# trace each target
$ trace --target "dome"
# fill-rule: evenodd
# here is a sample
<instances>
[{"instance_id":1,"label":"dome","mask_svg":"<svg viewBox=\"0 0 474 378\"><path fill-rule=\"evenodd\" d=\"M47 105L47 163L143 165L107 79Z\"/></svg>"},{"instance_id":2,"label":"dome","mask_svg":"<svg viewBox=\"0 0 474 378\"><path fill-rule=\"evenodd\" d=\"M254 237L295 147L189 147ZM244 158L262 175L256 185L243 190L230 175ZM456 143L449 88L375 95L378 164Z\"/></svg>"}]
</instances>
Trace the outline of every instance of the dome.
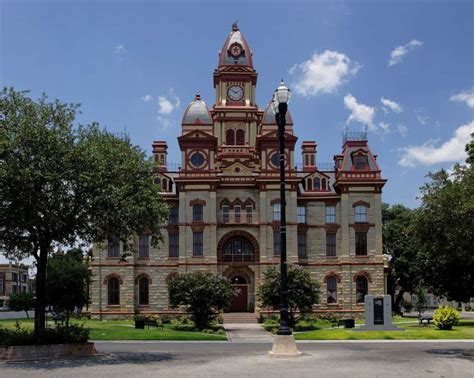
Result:
<instances>
[{"instance_id":1,"label":"dome","mask_svg":"<svg viewBox=\"0 0 474 378\"><path fill-rule=\"evenodd\" d=\"M266 107L262 119L262 124L265 125L276 125L275 113L273 109L270 105L271 105L271 100ZM293 124L293 121L290 112L288 111L286 115L286 123L289 124Z\"/></svg>"},{"instance_id":2,"label":"dome","mask_svg":"<svg viewBox=\"0 0 474 378\"><path fill-rule=\"evenodd\" d=\"M249 47L245 39L241 33L237 24L233 23L231 31L223 46L223 47L219 55L219 66L238 65L253 68L252 56L252 52Z\"/></svg>"},{"instance_id":3,"label":"dome","mask_svg":"<svg viewBox=\"0 0 474 378\"><path fill-rule=\"evenodd\" d=\"M199 94L197 94L192 102L188 106L183 116L182 123L184 125L200 124L205 125L212 125L212 118L210 113L205 103L201 98Z\"/></svg>"}]
</instances>

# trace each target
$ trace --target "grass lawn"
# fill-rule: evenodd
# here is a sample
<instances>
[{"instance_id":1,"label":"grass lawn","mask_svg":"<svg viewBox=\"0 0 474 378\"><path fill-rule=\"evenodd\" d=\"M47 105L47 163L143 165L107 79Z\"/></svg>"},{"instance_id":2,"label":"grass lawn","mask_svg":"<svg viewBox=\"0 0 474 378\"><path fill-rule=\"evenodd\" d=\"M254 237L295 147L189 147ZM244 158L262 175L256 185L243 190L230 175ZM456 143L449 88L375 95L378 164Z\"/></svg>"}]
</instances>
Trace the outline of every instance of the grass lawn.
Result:
<instances>
[{"instance_id":1,"label":"grass lawn","mask_svg":"<svg viewBox=\"0 0 474 378\"><path fill-rule=\"evenodd\" d=\"M450 331L443 331L439 330L433 325L425 325L419 326L416 319L411 320L402 318L394 321L398 326L405 329L405 331L373 331L357 332L350 329L341 329L322 328L317 330L295 333L295 340L374 340L378 339L385 340L410 339L474 339L474 320L461 320L459 324Z\"/></svg>"},{"instance_id":2,"label":"grass lawn","mask_svg":"<svg viewBox=\"0 0 474 378\"><path fill-rule=\"evenodd\" d=\"M226 335L210 334L199 332L178 331L172 330L168 324L165 324L163 330L153 328L147 329L134 329L134 321L120 320L110 320L106 321L90 320L72 320L71 323L76 324L81 324L90 329L90 339L93 340L207 340L205 341L227 340ZM33 319L7 319L5 320L0 320L0 327L5 328L14 328L17 320L20 322L22 327L27 328L33 328ZM48 324L52 326L55 322L49 321Z\"/></svg>"}]
</instances>

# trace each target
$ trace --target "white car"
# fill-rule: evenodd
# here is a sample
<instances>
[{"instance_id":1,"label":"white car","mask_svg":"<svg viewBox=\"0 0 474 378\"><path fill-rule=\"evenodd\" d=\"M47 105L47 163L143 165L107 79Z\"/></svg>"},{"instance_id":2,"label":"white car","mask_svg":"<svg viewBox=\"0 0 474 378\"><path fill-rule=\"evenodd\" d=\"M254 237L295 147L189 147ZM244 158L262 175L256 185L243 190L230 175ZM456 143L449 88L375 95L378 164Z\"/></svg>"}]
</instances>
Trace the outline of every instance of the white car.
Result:
<instances>
[{"instance_id":1,"label":"white car","mask_svg":"<svg viewBox=\"0 0 474 378\"><path fill-rule=\"evenodd\" d=\"M5 306L0 307L0 311L9 311L10 310L8 306L4 305Z\"/></svg>"}]
</instances>

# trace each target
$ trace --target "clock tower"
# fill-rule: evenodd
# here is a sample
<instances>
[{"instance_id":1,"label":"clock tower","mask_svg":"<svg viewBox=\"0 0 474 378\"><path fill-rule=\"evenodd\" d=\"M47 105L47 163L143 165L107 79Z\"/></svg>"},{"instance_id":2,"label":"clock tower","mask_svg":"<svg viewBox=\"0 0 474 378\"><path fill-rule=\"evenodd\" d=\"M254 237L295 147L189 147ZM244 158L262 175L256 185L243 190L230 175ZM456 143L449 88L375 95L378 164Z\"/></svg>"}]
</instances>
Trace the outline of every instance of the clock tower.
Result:
<instances>
[{"instance_id":1,"label":"clock tower","mask_svg":"<svg viewBox=\"0 0 474 378\"><path fill-rule=\"evenodd\" d=\"M252 52L246 40L240 31L238 25L234 22L231 32L225 41L222 49L219 54L219 61L218 66L214 73L214 87L216 91L216 102L210 110L214 121L214 135L218 140L217 159L218 165L223 168L236 160L255 161L255 152L257 128L259 121L259 114L258 107L255 101L255 90L258 76L253 66Z\"/></svg>"}]
</instances>

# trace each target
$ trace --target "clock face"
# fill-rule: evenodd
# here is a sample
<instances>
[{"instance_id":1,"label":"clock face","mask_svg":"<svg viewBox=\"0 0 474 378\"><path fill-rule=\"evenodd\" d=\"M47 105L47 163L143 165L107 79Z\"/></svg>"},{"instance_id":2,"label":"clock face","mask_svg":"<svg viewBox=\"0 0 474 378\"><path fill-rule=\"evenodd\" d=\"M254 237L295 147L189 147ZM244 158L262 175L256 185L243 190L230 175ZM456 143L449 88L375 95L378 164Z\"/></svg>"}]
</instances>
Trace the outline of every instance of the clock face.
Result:
<instances>
[{"instance_id":1,"label":"clock face","mask_svg":"<svg viewBox=\"0 0 474 378\"><path fill-rule=\"evenodd\" d=\"M234 101L238 101L242 99L244 95L244 93L243 88L237 85L232 85L234 86L230 86L227 91L228 98Z\"/></svg>"},{"instance_id":2,"label":"clock face","mask_svg":"<svg viewBox=\"0 0 474 378\"><path fill-rule=\"evenodd\" d=\"M238 44L233 44L230 48L230 52L232 56L237 57L241 54L242 50L241 46Z\"/></svg>"}]
</instances>

